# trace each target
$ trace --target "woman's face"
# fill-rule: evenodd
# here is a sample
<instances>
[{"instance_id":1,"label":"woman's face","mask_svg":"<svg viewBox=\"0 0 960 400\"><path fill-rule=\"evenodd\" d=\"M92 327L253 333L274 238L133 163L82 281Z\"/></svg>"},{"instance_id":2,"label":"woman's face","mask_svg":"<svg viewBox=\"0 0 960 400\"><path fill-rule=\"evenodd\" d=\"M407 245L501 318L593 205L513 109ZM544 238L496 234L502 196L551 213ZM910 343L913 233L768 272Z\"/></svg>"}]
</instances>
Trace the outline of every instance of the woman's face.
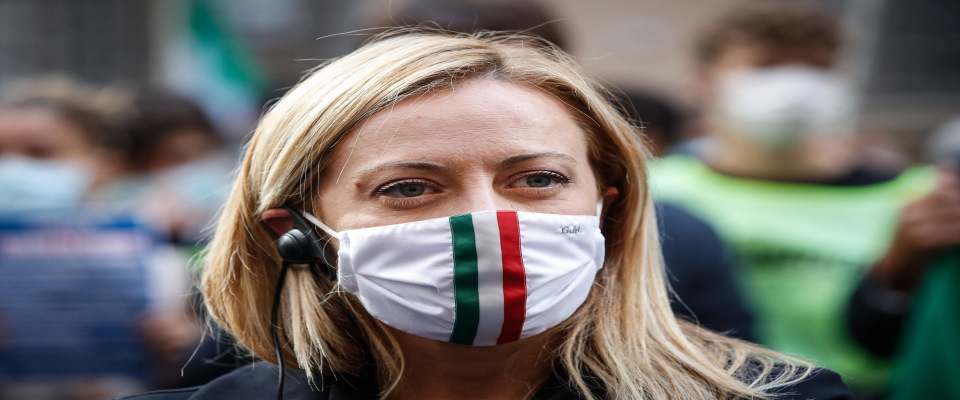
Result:
<instances>
[{"instance_id":1,"label":"woman's face","mask_svg":"<svg viewBox=\"0 0 960 400\"><path fill-rule=\"evenodd\" d=\"M407 99L370 117L344 137L332 152L333 161L321 176L319 205L321 219L338 231L415 221L477 211L512 210L559 214L594 215L600 195L589 160L586 137L566 106L548 94L532 86L479 78L437 94Z\"/></svg>"}]
</instances>

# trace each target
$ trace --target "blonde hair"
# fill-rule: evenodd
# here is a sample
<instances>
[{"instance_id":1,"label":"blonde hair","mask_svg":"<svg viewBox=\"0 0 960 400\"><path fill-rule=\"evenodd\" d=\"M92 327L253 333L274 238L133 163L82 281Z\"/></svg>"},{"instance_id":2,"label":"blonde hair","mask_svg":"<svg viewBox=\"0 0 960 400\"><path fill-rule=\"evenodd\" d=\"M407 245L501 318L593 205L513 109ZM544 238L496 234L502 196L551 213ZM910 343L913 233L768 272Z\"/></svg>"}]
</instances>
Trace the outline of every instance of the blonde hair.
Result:
<instances>
[{"instance_id":1,"label":"blonde hair","mask_svg":"<svg viewBox=\"0 0 960 400\"><path fill-rule=\"evenodd\" d=\"M727 338L676 320L670 311L653 206L646 187L645 152L633 127L619 115L600 86L583 77L570 59L560 51L531 37L490 34L459 35L419 31L386 34L351 54L315 70L277 102L262 119L248 147L233 192L221 216L207 255L202 287L211 315L255 355L276 363L270 332L271 297L282 267L270 231L258 218L264 210L288 205L313 211L318 195L317 182L340 139L366 117L407 97L446 90L469 79L495 79L531 85L569 105L587 135L592 165L601 187L618 187L620 196L607 212L603 229L607 240L606 261L585 304L568 320L551 331L560 344L551 354L553 362L588 399L599 397L640 399L764 397L767 390L799 381L810 372L807 364L737 340ZM291 269L281 302L280 331L286 361L294 358L309 375L357 374L370 364L376 365L384 398L396 388L404 371L403 354L384 325L369 315L353 295L336 292L334 283L305 269Z\"/></svg>"}]
</instances>

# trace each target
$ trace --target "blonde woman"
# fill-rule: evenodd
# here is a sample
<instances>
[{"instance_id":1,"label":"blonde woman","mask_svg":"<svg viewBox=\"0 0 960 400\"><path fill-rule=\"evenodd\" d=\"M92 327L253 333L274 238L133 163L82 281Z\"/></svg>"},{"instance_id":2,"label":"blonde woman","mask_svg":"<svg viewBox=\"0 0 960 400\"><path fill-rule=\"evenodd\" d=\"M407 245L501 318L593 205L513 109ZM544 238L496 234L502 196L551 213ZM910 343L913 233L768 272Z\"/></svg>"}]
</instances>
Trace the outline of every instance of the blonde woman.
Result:
<instances>
[{"instance_id":1,"label":"blonde woman","mask_svg":"<svg viewBox=\"0 0 960 400\"><path fill-rule=\"evenodd\" d=\"M837 374L676 320L670 312L653 212L646 185L645 154L635 131L615 110L600 87L585 78L564 54L533 38L514 35L453 35L431 32L393 32L313 72L267 111L247 148L245 159L208 251L202 286L212 317L264 363L242 368L204 387L147 395L145 399L291 398L358 399L594 399L851 398Z\"/></svg>"}]
</instances>

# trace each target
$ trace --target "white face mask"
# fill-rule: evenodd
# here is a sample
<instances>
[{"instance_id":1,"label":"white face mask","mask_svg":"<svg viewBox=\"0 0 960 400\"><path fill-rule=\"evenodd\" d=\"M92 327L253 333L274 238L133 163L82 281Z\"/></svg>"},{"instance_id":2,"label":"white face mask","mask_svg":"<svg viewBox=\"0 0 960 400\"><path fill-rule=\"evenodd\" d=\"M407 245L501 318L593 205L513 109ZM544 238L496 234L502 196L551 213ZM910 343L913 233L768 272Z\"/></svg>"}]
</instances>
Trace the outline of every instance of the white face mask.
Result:
<instances>
[{"instance_id":1,"label":"white face mask","mask_svg":"<svg viewBox=\"0 0 960 400\"><path fill-rule=\"evenodd\" d=\"M826 70L802 65L787 65L770 68L763 68L730 74L721 80L718 96L718 111L726 129L753 142L775 148L790 148L802 143L808 138L818 136L851 134L856 104L852 88L845 79Z\"/></svg>"},{"instance_id":2,"label":"white face mask","mask_svg":"<svg viewBox=\"0 0 960 400\"><path fill-rule=\"evenodd\" d=\"M369 313L391 327L419 336L440 341L479 346L498 345L538 334L563 322L585 301L604 259L604 238L599 227L599 216L565 215L510 211L485 211L393 225L335 232L311 215L304 213L306 218L339 240L338 282L347 291L356 295Z\"/></svg>"}]
</instances>

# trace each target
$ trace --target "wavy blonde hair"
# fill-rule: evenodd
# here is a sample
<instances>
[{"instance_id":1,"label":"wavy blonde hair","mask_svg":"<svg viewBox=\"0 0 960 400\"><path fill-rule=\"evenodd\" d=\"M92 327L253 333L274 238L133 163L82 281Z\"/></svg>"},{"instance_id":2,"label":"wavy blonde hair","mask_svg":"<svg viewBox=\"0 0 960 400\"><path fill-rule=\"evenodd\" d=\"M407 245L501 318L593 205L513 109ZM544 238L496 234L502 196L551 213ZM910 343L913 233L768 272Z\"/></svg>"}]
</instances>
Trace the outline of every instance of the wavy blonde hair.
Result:
<instances>
[{"instance_id":1,"label":"wavy blonde hair","mask_svg":"<svg viewBox=\"0 0 960 400\"><path fill-rule=\"evenodd\" d=\"M255 355L276 363L270 331L272 296L282 265L273 242L275 237L258 216L267 209L288 205L314 211L318 194L317 183L340 139L368 116L408 97L447 90L470 79L494 79L531 85L567 104L587 136L592 167L602 187L618 187L620 196L606 213L603 230L607 239L607 259L586 302L571 318L549 332L559 345L550 353L555 367L568 375L572 384L590 400L597 396L621 399L701 399L763 397L771 390L806 378L810 365L746 343L724 337L676 320L670 311L654 211L646 186L645 151L637 132L617 111L602 88L584 76L566 54L532 37L488 33L469 35L419 31L385 33L353 53L317 68L266 112L248 146L233 191L223 211L205 259L202 287L211 316ZM371 363L377 367L382 396L388 397L397 387L404 372L404 359L397 343L383 324L369 315L353 295L336 291L334 283L306 269L292 268L283 292L279 324L286 361L292 359L311 376L357 374Z\"/></svg>"}]
</instances>

